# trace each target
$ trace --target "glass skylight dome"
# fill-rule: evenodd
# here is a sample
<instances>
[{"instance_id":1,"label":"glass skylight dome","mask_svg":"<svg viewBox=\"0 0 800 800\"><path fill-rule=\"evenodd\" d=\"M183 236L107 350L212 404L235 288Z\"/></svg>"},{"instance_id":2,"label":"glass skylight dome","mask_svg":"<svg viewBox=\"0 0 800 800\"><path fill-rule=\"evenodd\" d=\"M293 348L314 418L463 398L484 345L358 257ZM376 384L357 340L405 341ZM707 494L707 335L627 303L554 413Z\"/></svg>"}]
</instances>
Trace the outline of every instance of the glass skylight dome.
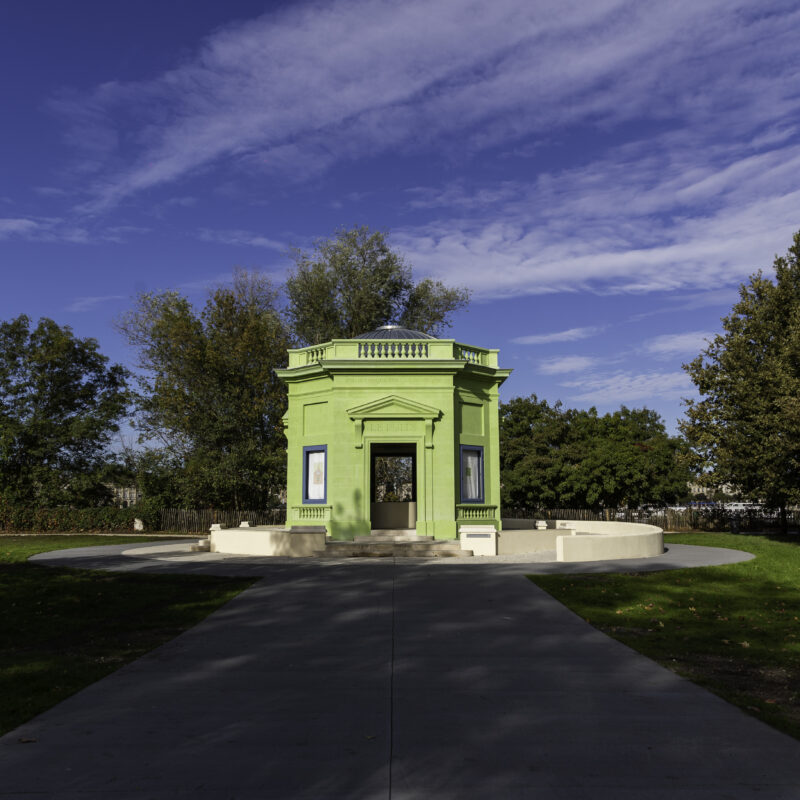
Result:
<instances>
[{"instance_id":1,"label":"glass skylight dome","mask_svg":"<svg viewBox=\"0 0 800 800\"><path fill-rule=\"evenodd\" d=\"M418 339L433 339L437 338L419 331L409 329L399 325L385 325L379 327L372 331L355 336L354 339L368 339L372 340L381 339L411 340Z\"/></svg>"}]
</instances>

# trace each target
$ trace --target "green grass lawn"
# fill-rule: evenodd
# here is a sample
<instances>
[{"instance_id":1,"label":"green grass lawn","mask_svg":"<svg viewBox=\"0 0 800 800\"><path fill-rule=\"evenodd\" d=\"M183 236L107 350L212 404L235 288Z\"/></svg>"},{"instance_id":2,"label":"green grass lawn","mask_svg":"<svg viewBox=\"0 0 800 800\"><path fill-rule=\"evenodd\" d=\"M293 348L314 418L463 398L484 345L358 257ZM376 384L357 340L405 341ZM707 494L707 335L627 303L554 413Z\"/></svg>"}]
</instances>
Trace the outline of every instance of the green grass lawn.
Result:
<instances>
[{"instance_id":1,"label":"green grass lawn","mask_svg":"<svg viewBox=\"0 0 800 800\"><path fill-rule=\"evenodd\" d=\"M209 576L124 574L52 568L25 562L34 553L67 548L147 541L140 537L90 535L4 536L0 540L0 643L0 733L5 733L49 707L191 627L255 581L251 579L214 578Z\"/></svg>"},{"instance_id":2,"label":"green grass lawn","mask_svg":"<svg viewBox=\"0 0 800 800\"><path fill-rule=\"evenodd\" d=\"M785 539L717 533L665 534L665 543L675 543L727 547L755 553L755 560L732 565L649 573L556 576L530 575L531 580L603 632L708 689L777 728L800 739L800 544L796 537Z\"/></svg>"}]
</instances>

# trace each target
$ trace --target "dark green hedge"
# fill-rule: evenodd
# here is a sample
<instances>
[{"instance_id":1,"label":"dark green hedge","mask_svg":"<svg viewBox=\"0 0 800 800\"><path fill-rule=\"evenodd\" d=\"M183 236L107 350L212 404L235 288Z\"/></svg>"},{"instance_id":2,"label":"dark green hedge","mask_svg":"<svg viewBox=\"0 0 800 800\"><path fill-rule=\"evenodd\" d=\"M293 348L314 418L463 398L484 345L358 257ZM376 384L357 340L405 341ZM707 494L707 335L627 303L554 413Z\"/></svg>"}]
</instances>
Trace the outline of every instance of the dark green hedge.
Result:
<instances>
[{"instance_id":1,"label":"dark green hedge","mask_svg":"<svg viewBox=\"0 0 800 800\"><path fill-rule=\"evenodd\" d=\"M0 532L48 532L57 531L72 532L95 531L118 532L134 532L134 518L144 519L146 530L153 530L151 514L142 508L97 507L91 508L62 508L46 509L8 506L0 501Z\"/></svg>"}]
</instances>

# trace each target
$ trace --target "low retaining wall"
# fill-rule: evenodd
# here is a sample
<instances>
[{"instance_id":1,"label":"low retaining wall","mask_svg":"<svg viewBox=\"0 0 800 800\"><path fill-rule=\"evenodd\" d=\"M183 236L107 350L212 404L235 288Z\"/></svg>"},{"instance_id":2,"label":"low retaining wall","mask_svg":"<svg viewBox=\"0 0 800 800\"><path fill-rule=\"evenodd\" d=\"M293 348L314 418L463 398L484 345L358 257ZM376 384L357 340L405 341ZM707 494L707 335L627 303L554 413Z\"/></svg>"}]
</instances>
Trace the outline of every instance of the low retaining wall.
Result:
<instances>
[{"instance_id":1,"label":"low retaining wall","mask_svg":"<svg viewBox=\"0 0 800 800\"><path fill-rule=\"evenodd\" d=\"M536 519L526 520L503 520L503 529L498 536L498 554L515 554L555 549L558 561L572 562L653 557L664 553L662 528L642 523L562 520L547 520L548 530L535 530Z\"/></svg>"},{"instance_id":2,"label":"low retaining wall","mask_svg":"<svg viewBox=\"0 0 800 800\"><path fill-rule=\"evenodd\" d=\"M530 528L516 529L506 529L505 521L503 521L503 529L497 533L497 555L506 555L531 553L556 550L556 541L558 537L563 536L564 532L553 529L543 530L538 530Z\"/></svg>"},{"instance_id":3,"label":"low retaining wall","mask_svg":"<svg viewBox=\"0 0 800 800\"><path fill-rule=\"evenodd\" d=\"M494 555L495 539L497 555L521 554L555 550L557 561L572 562L654 557L663 553L663 531L658 527L642 523L561 520L547 521L547 529L541 530L535 528L536 520L503 520L503 529L496 533L490 525L487 534L482 526L462 526L461 540L463 549L472 549L476 555ZM211 551L236 555L305 557L318 555L325 551L326 536L324 527L287 530L282 527L257 526L215 530L210 533Z\"/></svg>"},{"instance_id":4,"label":"low retaining wall","mask_svg":"<svg viewBox=\"0 0 800 800\"><path fill-rule=\"evenodd\" d=\"M318 555L325 550L326 537L324 527L318 531L290 531L282 528L258 527L225 529L212 531L210 537L210 551L236 555L305 557Z\"/></svg>"}]
</instances>

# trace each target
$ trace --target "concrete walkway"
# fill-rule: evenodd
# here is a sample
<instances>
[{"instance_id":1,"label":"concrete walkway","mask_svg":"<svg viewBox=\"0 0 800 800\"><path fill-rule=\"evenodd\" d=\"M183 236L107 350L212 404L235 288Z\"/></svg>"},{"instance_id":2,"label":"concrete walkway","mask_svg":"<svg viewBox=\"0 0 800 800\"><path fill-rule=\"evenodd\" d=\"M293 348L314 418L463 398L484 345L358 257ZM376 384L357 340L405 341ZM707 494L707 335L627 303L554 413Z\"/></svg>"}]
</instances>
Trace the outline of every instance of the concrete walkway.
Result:
<instances>
[{"instance_id":1,"label":"concrete walkway","mask_svg":"<svg viewBox=\"0 0 800 800\"><path fill-rule=\"evenodd\" d=\"M131 570L182 571L261 575L259 582L196 627L0 739L0 797L115 798L453 798L499 798L651 800L757 798L800 799L800 744L593 629L523 577L539 563L471 564L469 559L434 564L393 561L338 562L213 558L213 554L187 555L178 546L137 557L122 556L125 545L36 560ZM672 545L661 564L693 557ZM560 565L582 572L590 565ZM738 561L735 551L716 551Z\"/></svg>"}]
</instances>

